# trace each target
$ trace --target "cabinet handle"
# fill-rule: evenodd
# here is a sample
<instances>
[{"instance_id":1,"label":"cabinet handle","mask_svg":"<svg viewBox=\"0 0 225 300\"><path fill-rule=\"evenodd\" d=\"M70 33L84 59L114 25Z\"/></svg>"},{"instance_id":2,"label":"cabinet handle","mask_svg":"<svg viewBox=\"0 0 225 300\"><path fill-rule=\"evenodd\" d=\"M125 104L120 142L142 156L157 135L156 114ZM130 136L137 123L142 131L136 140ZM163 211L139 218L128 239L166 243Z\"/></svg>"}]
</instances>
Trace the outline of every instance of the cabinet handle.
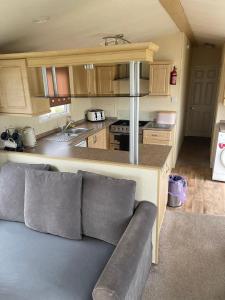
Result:
<instances>
[{"instance_id":1,"label":"cabinet handle","mask_svg":"<svg viewBox=\"0 0 225 300\"><path fill-rule=\"evenodd\" d=\"M152 136L157 137L159 135L155 134L152 134Z\"/></svg>"}]
</instances>

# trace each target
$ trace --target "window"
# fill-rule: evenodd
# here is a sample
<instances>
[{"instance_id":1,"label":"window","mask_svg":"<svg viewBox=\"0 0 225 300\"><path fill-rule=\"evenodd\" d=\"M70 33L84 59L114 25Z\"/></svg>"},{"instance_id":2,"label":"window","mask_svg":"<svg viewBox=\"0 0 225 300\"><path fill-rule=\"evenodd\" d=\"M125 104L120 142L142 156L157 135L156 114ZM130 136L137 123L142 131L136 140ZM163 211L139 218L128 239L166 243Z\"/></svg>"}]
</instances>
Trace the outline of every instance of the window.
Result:
<instances>
[{"instance_id":1,"label":"window","mask_svg":"<svg viewBox=\"0 0 225 300\"><path fill-rule=\"evenodd\" d=\"M58 114L67 113L69 112L69 108L68 105L58 105L60 106L55 106L50 108L51 111L50 114Z\"/></svg>"},{"instance_id":2,"label":"window","mask_svg":"<svg viewBox=\"0 0 225 300\"><path fill-rule=\"evenodd\" d=\"M66 117L70 114L70 105L66 104L67 105L61 105L53 107L50 108L50 112L46 114L39 116L39 121L41 122L45 122L51 119Z\"/></svg>"}]
</instances>

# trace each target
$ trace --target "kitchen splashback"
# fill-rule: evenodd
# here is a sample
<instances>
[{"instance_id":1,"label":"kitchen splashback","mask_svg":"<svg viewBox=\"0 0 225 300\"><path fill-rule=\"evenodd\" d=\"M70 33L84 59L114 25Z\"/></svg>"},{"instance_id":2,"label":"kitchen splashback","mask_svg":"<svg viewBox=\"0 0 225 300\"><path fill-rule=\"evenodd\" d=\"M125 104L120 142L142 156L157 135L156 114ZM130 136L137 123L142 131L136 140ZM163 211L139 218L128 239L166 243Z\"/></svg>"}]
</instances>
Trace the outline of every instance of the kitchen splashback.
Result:
<instances>
[{"instance_id":1,"label":"kitchen splashback","mask_svg":"<svg viewBox=\"0 0 225 300\"><path fill-rule=\"evenodd\" d=\"M45 120L41 120L38 116L33 117L17 116L1 116L0 119L0 132L4 131L7 128L22 128L26 126L29 126L34 128L36 134L40 134L58 127L59 122L61 123L59 124L66 123L67 116L63 116L56 118L46 118Z\"/></svg>"},{"instance_id":2,"label":"kitchen splashback","mask_svg":"<svg viewBox=\"0 0 225 300\"><path fill-rule=\"evenodd\" d=\"M139 114L139 118L140 120L149 121L147 120L152 121L156 119L156 112L142 111L141 110ZM127 110L118 110L117 114L117 118L120 119L129 119L129 111Z\"/></svg>"}]
</instances>

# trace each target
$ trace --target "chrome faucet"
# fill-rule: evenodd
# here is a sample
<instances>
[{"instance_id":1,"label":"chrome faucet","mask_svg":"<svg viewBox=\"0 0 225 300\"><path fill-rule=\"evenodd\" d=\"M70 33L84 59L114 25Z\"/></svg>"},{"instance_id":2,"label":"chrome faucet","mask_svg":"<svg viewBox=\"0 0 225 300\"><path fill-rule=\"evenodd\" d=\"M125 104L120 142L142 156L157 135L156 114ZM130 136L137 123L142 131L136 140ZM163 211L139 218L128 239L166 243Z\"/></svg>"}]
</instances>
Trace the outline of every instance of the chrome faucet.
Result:
<instances>
[{"instance_id":1,"label":"chrome faucet","mask_svg":"<svg viewBox=\"0 0 225 300\"><path fill-rule=\"evenodd\" d=\"M73 122L74 124L74 121L72 120L69 122L68 123L63 129L62 127L62 133L66 133L65 132L69 127Z\"/></svg>"}]
</instances>

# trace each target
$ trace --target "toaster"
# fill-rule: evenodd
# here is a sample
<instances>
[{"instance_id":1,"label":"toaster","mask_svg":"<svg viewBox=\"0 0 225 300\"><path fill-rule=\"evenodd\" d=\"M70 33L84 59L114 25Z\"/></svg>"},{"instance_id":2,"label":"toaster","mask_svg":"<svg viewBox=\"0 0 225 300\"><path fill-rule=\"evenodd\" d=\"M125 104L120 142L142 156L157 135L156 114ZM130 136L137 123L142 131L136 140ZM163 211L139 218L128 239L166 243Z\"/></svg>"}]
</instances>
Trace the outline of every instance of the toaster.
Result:
<instances>
[{"instance_id":1,"label":"toaster","mask_svg":"<svg viewBox=\"0 0 225 300\"><path fill-rule=\"evenodd\" d=\"M87 113L87 120L90 121L94 122L98 121L102 121L105 120L105 114L104 110L100 109L90 109L92 110L88 110Z\"/></svg>"}]
</instances>

